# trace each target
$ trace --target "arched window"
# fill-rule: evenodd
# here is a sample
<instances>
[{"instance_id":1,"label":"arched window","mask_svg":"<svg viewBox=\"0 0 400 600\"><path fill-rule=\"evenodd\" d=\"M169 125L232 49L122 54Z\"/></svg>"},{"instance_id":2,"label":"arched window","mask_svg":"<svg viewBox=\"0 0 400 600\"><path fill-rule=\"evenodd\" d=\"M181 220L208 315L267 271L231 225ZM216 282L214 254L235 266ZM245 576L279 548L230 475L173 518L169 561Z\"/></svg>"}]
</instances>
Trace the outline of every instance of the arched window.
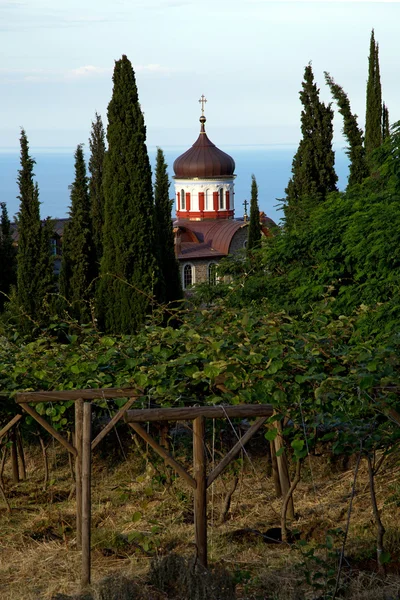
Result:
<instances>
[{"instance_id":1,"label":"arched window","mask_svg":"<svg viewBox=\"0 0 400 600\"><path fill-rule=\"evenodd\" d=\"M194 267L190 264L185 264L183 268L183 288L186 289L192 285L193 285L194 281Z\"/></svg>"},{"instance_id":2,"label":"arched window","mask_svg":"<svg viewBox=\"0 0 400 600\"><path fill-rule=\"evenodd\" d=\"M216 285L217 281L217 264L215 263L209 263L208 268L208 283L211 285Z\"/></svg>"},{"instance_id":3,"label":"arched window","mask_svg":"<svg viewBox=\"0 0 400 600\"><path fill-rule=\"evenodd\" d=\"M223 188L220 188L219 193L219 209L223 209L225 208L224 199L224 192Z\"/></svg>"},{"instance_id":4,"label":"arched window","mask_svg":"<svg viewBox=\"0 0 400 600\"><path fill-rule=\"evenodd\" d=\"M180 197L181 199L181 210L185 210L186 208L186 202L185 193L184 189L181 189Z\"/></svg>"},{"instance_id":5,"label":"arched window","mask_svg":"<svg viewBox=\"0 0 400 600\"><path fill-rule=\"evenodd\" d=\"M207 211L211 210L211 194L209 189L206 189L205 192L205 210Z\"/></svg>"}]
</instances>

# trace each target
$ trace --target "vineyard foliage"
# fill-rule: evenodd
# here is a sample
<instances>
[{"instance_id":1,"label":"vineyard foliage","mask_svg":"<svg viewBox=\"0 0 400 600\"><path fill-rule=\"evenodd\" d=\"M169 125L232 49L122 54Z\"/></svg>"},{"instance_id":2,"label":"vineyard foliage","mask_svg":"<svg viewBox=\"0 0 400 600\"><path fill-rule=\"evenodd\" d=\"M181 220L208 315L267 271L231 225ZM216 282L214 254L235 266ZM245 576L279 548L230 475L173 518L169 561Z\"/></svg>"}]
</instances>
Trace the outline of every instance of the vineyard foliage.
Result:
<instances>
[{"instance_id":1,"label":"vineyard foliage","mask_svg":"<svg viewBox=\"0 0 400 600\"><path fill-rule=\"evenodd\" d=\"M272 313L266 305L240 310L228 307L225 301L216 302L211 308L186 312L179 328L149 323L138 335L113 337L101 335L95 330L81 329L61 343L51 330L33 341L3 339L0 351L0 388L8 391L8 398L2 401L2 422L16 411L14 396L17 391L62 390L86 388L131 387L139 389L141 397L136 406L147 406L150 401L166 406L204 404L271 403L277 414L272 419L267 439L272 439L276 432L272 421L284 415L288 420L287 432L296 456L303 457L314 443L317 426L322 438L332 444L334 452L357 451L362 443L364 448L393 447L400 429L388 416L389 409L396 407L400 367L399 338L389 334L378 342L361 340L357 325L370 309L364 307L354 316L334 316L331 307L336 300L326 299L301 319L282 312ZM68 429L72 418L71 403L58 404L40 404L35 407L58 429ZM106 401L97 403L105 408Z\"/></svg>"}]
</instances>

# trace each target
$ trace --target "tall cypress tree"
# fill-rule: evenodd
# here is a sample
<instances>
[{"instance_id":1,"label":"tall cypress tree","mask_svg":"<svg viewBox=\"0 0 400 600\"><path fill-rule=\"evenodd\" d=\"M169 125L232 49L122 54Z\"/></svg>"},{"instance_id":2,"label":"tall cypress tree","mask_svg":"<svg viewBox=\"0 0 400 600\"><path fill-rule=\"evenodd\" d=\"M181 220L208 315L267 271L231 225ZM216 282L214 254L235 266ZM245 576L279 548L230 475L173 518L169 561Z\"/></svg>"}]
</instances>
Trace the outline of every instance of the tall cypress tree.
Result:
<instances>
[{"instance_id":1,"label":"tall cypress tree","mask_svg":"<svg viewBox=\"0 0 400 600\"><path fill-rule=\"evenodd\" d=\"M160 273L159 280L159 284L160 292L159 299L167 303L175 301L182 298L182 290L179 271L179 266L175 256L173 227L171 217L173 202L169 197L169 188L170 184L167 172L167 166L162 149L158 148L157 151L154 196L155 231L159 254L158 259Z\"/></svg>"},{"instance_id":2,"label":"tall cypress tree","mask_svg":"<svg viewBox=\"0 0 400 600\"><path fill-rule=\"evenodd\" d=\"M319 90L315 84L311 64L308 64L305 69L300 98L303 108L301 115L301 124L302 138L292 164L292 176L285 191L286 195L285 216L287 225L292 226L297 222L302 223L303 209L302 204L304 200L323 201L328 193L336 190L337 176L334 169L334 152L332 148L333 128L333 111L330 104L326 106L319 98Z\"/></svg>"},{"instance_id":3,"label":"tall cypress tree","mask_svg":"<svg viewBox=\"0 0 400 600\"><path fill-rule=\"evenodd\" d=\"M96 113L95 119L92 123L91 135L89 141L90 150L89 169L90 174L89 187L89 193L91 209L91 214L93 238L96 255L96 260L99 267L102 254L102 245L104 218L104 204L103 177L104 159L106 150L105 139L105 134L101 116Z\"/></svg>"},{"instance_id":4,"label":"tall cypress tree","mask_svg":"<svg viewBox=\"0 0 400 600\"><path fill-rule=\"evenodd\" d=\"M26 315L34 321L39 318L42 308L44 289L42 283L50 278L49 274L45 271L46 267L43 254L44 250L42 243L42 225L40 219L38 186L34 181L33 167L36 161L29 155L29 145L25 131L22 128L20 137L21 155L20 162L21 166L18 177L20 208L18 215L18 243L17 266L17 296L18 308L20 315ZM27 332L32 328L29 321L22 319L21 328Z\"/></svg>"},{"instance_id":5,"label":"tall cypress tree","mask_svg":"<svg viewBox=\"0 0 400 600\"><path fill-rule=\"evenodd\" d=\"M75 179L71 187L71 196L70 219L64 228L63 243L63 249L60 278L60 292L71 304L73 316L81 322L85 322L89 319L90 313L89 301L93 295L92 283L97 271L96 260L91 227L90 205L88 189L88 181L82 145L78 145L75 154Z\"/></svg>"},{"instance_id":6,"label":"tall cypress tree","mask_svg":"<svg viewBox=\"0 0 400 600\"><path fill-rule=\"evenodd\" d=\"M372 29L370 41L369 63L366 99L365 147L367 159L374 150L380 146L382 142L382 116L383 112L379 60L379 47L375 40L374 30Z\"/></svg>"},{"instance_id":7,"label":"tall cypress tree","mask_svg":"<svg viewBox=\"0 0 400 600\"><path fill-rule=\"evenodd\" d=\"M151 304L152 295L157 282L155 241L154 234L154 208L150 165L146 144L146 129L143 115L139 102L134 70L126 55L116 62L113 77L113 95L108 107L108 126L107 130L108 150L105 158L103 184L105 203L105 214L103 242L103 255L101 265L101 278L98 288L98 315L100 325L107 331L118 333L134 333L143 322Z\"/></svg>"},{"instance_id":8,"label":"tall cypress tree","mask_svg":"<svg viewBox=\"0 0 400 600\"><path fill-rule=\"evenodd\" d=\"M260 218L258 200L258 188L255 176L252 175L251 191L250 212L250 216L248 232L247 249L248 253L257 248L261 246L261 235Z\"/></svg>"},{"instance_id":9,"label":"tall cypress tree","mask_svg":"<svg viewBox=\"0 0 400 600\"><path fill-rule=\"evenodd\" d=\"M1 214L0 221L0 311L3 309L6 298L10 291L12 285L16 284L16 248L14 247L11 229L11 224L8 215L7 208L5 203L0 203Z\"/></svg>"},{"instance_id":10,"label":"tall cypress tree","mask_svg":"<svg viewBox=\"0 0 400 600\"><path fill-rule=\"evenodd\" d=\"M385 103L383 103L382 118L382 136L383 140L387 139L390 135L390 129L389 112L388 108Z\"/></svg>"},{"instance_id":11,"label":"tall cypress tree","mask_svg":"<svg viewBox=\"0 0 400 600\"><path fill-rule=\"evenodd\" d=\"M350 159L348 183L349 186L362 182L369 174L365 153L363 132L358 125L357 119L357 115L352 113L349 99L343 88L336 84L330 74L326 72L324 72L326 82L330 89L332 94L338 105L339 111L343 117L344 122L343 131L348 143L348 147L346 153Z\"/></svg>"}]
</instances>

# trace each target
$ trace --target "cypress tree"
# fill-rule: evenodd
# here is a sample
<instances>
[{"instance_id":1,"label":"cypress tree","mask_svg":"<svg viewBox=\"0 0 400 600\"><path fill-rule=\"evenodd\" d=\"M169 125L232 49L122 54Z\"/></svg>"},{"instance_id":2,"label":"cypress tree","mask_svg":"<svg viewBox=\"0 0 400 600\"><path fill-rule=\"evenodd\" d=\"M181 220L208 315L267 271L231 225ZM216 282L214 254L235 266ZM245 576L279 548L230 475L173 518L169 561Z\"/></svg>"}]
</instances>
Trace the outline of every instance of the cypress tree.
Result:
<instances>
[{"instance_id":1,"label":"cypress tree","mask_svg":"<svg viewBox=\"0 0 400 600\"><path fill-rule=\"evenodd\" d=\"M49 290L45 290L45 282L49 281L53 275L51 265L51 274L46 269L50 268L43 253L47 250L43 245L42 226L40 219L38 185L34 181L33 167L36 161L29 155L29 145L25 131L22 128L20 137L21 155L20 162L21 166L18 177L20 208L18 215L18 242L17 265L17 294L18 310L21 316L25 315L34 321L38 319L42 311L44 295ZM22 320L21 325L22 330L29 331L32 325L26 320Z\"/></svg>"},{"instance_id":2,"label":"cypress tree","mask_svg":"<svg viewBox=\"0 0 400 600\"><path fill-rule=\"evenodd\" d=\"M383 140L386 140L389 136L390 138L390 129L389 112L388 108L384 102L383 104L382 125L382 136Z\"/></svg>"},{"instance_id":3,"label":"cypress tree","mask_svg":"<svg viewBox=\"0 0 400 600\"><path fill-rule=\"evenodd\" d=\"M261 235L260 218L258 200L258 188L255 176L253 173L252 177L251 190L250 213L249 226L248 230L247 251L249 254L253 250L261 246Z\"/></svg>"},{"instance_id":4,"label":"cypress tree","mask_svg":"<svg viewBox=\"0 0 400 600\"><path fill-rule=\"evenodd\" d=\"M89 187L89 192L91 211L91 215L93 239L96 255L96 259L99 269L102 253L102 243L104 219L104 204L103 177L104 159L106 150L105 141L105 134L101 116L96 113L95 119L92 123L91 135L89 141L90 150L89 169L90 174Z\"/></svg>"},{"instance_id":5,"label":"cypress tree","mask_svg":"<svg viewBox=\"0 0 400 600\"><path fill-rule=\"evenodd\" d=\"M134 333L143 322L150 307L153 291L157 282L154 228L154 207L152 190L151 169L146 146L146 129L143 115L139 102L134 70L126 55L116 62L113 77L113 95L108 107L108 126L107 130L108 150L105 158L103 184L105 203L105 213L103 243L103 255L101 265L101 277L98 288L98 314L100 325L107 331L117 333Z\"/></svg>"},{"instance_id":6,"label":"cypress tree","mask_svg":"<svg viewBox=\"0 0 400 600\"><path fill-rule=\"evenodd\" d=\"M375 40L374 31L372 28L370 42L370 46L368 76L366 99L366 112L365 135L365 147L367 159L373 151L381 145L382 141L382 116L383 112L379 60L379 47Z\"/></svg>"},{"instance_id":7,"label":"cypress tree","mask_svg":"<svg viewBox=\"0 0 400 600\"><path fill-rule=\"evenodd\" d=\"M158 261L160 274L158 287L160 291L158 295L158 299L167 303L175 301L182 298L182 290L179 271L179 266L175 256L174 242L174 238L171 213L172 213L173 200L169 199L169 188L170 184L167 172L167 166L162 148L157 149L154 197L155 230L158 247Z\"/></svg>"},{"instance_id":8,"label":"cypress tree","mask_svg":"<svg viewBox=\"0 0 400 600\"><path fill-rule=\"evenodd\" d=\"M339 111L343 117L344 122L343 131L348 143L348 147L346 153L350 159L348 183L349 186L360 183L369 175L369 171L366 160L364 144L364 138L362 130L358 127L357 115L352 113L349 99L343 88L336 84L330 74L325 72L325 80L330 89L332 94L338 105Z\"/></svg>"},{"instance_id":9,"label":"cypress tree","mask_svg":"<svg viewBox=\"0 0 400 600\"><path fill-rule=\"evenodd\" d=\"M75 178L71 188L71 195L70 220L65 226L63 238L63 248L60 279L60 294L67 299L71 306L73 316L81 322L86 322L90 316L89 300L93 295L92 283L96 274L95 254L92 237L88 181L82 145L78 145L75 154Z\"/></svg>"},{"instance_id":10,"label":"cypress tree","mask_svg":"<svg viewBox=\"0 0 400 600\"><path fill-rule=\"evenodd\" d=\"M297 222L301 222L303 209L307 204L306 200L323 201L328 193L336 190L337 176L334 169L334 152L332 148L333 128L333 111L330 104L326 106L319 98L319 90L315 84L311 64L308 64L305 69L300 98L303 108L301 115L301 124L302 138L292 164L292 176L285 191L286 195L284 211L287 225L292 226Z\"/></svg>"},{"instance_id":11,"label":"cypress tree","mask_svg":"<svg viewBox=\"0 0 400 600\"><path fill-rule=\"evenodd\" d=\"M11 229L11 224L8 215L7 208L5 203L0 203L1 214L0 221L0 312L3 308L6 300L6 295L8 296L12 285L16 284L16 248L14 247Z\"/></svg>"}]
</instances>

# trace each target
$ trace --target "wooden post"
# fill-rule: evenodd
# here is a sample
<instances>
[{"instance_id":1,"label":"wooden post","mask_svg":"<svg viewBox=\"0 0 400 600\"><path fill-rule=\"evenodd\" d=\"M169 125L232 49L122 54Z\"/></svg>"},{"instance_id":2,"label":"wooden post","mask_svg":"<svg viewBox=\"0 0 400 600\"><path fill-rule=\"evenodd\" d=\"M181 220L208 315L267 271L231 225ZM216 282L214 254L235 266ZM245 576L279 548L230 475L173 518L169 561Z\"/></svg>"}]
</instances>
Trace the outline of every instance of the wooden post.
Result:
<instances>
[{"instance_id":1,"label":"wooden post","mask_svg":"<svg viewBox=\"0 0 400 600\"><path fill-rule=\"evenodd\" d=\"M291 485L288 466L287 459L285 452L277 456L277 461L281 490L284 499L285 498L290 489ZM282 436L282 428L280 423L277 423L278 433L274 441L274 442L277 455L279 450L284 447ZM291 496L287 509L287 517L293 520L294 516L294 506L293 499Z\"/></svg>"},{"instance_id":2,"label":"wooden post","mask_svg":"<svg viewBox=\"0 0 400 600\"><path fill-rule=\"evenodd\" d=\"M279 498L282 496L282 493L280 481L278 468L278 464L276 454L274 441L270 441L270 452L271 458L272 472L275 490L276 497Z\"/></svg>"},{"instance_id":3,"label":"wooden post","mask_svg":"<svg viewBox=\"0 0 400 600\"><path fill-rule=\"evenodd\" d=\"M23 445L22 436L20 428L18 423L16 430L16 436L18 452L21 463L21 474L22 480L26 480L26 466L24 450Z\"/></svg>"},{"instance_id":4,"label":"wooden post","mask_svg":"<svg viewBox=\"0 0 400 600\"><path fill-rule=\"evenodd\" d=\"M82 567L81 584L83 588L90 584L90 552L91 530L91 407L91 402L85 402L83 408L83 429L82 452Z\"/></svg>"},{"instance_id":5,"label":"wooden post","mask_svg":"<svg viewBox=\"0 0 400 600\"><path fill-rule=\"evenodd\" d=\"M12 444L11 449L12 469L12 473L13 483L19 483L19 473L18 458L17 443L15 427L11 429L10 435Z\"/></svg>"},{"instance_id":6,"label":"wooden post","mask_svg":"<svg viewBox=\"0 0 400 600\"><path fill-rule=\"evenodd\" d=\"M207 506L207 489L206 466L205 443L205 418L201 416L194 419L193 426L193 463L194 469L193 474L197 485L194 491L194 509L195 531L195 541L197 549L197 557L199 562L203 567L207 568L207 516L206 512Z\"/></svg>"},{"instance_id":7,"label":"wooden post","mask_svg":"<svg viewBox=\"0 0 400 600\"><path fill-rule=\"evenodd\" d=\"M83 399L79 399L75 401L75 447L77 454L75 460L75 472L76 506L76 530L77 548L81 550L82 538L82 439L83 417Z\"/></svg>"}]
</instances>

